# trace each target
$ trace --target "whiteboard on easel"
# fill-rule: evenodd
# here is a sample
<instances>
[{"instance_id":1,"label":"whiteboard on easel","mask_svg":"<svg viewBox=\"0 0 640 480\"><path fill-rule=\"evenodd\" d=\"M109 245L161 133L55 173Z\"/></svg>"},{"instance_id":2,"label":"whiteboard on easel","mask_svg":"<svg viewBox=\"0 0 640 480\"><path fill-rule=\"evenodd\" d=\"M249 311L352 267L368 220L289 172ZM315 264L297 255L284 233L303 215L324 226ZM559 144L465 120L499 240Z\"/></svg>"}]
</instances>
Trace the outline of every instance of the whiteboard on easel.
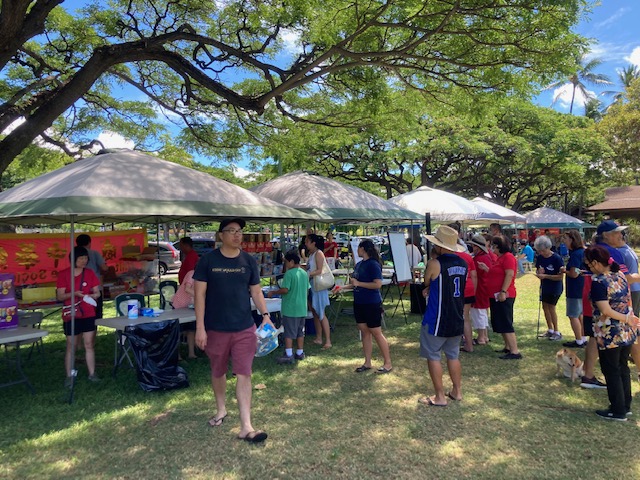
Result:
<instances>
[{"instance_id":1,"label":"whiteboard on easel","mask_svg":"<svg viewBox=\"0 0 640 480\"><path fill-rule=\"evenodd\" d=\"M354 239L350 240L350 241L354 263L354 266L358 264L362 259L357 253L359 244L360 244L360 240L358 239L352 240Z\"/></svg>"},{"instance_id":2,"label":"whiteboard on easel","mask_svg":"<svg viewBox=\"0 0 640 480\"><path fill-rule=\"evenodd\" d=\"M388 232L389 241L397 282L403 282L413 280L412 270L409 264L404 233L398 232Z\"/></svg>"}]
</instances>

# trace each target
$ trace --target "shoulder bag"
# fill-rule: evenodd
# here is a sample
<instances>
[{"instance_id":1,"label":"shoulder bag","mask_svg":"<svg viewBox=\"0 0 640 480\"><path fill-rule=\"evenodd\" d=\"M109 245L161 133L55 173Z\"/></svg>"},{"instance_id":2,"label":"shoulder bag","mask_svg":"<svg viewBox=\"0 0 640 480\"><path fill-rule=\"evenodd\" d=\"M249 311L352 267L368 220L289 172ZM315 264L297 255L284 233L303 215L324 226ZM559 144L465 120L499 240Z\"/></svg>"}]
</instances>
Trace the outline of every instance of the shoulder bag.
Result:
<instances>
[{"instance_id":1,"label":"shoulder bag","mask_svg":"<svg viewBox=\"0 0 640 480\"><path fill-rule=\"evenodd\" d=\"M67 322L71 321L72 308L75 308L75 319L83 318L83 314L82 305L83 301L81 300L74 305L69 305L63 306L62 313L62 318L63 322ZM80 284L81 289L84 282L84 278L85 270L84 268L81 275ZM73 280L75 283L75 278Z\"/></svg>"},{"instance_id":2,"label":"shoulder bag","mask_svg":"<svg viewBox=\"0 0 640 480\"><path fill-rule=\"evenodd\" d=\"M335 279L327 263L325 258L323 261L322 271L321 274L313 277L313 290L317 292L329 289L333 287L335 283Z\"/></svg>"}]
</instances>

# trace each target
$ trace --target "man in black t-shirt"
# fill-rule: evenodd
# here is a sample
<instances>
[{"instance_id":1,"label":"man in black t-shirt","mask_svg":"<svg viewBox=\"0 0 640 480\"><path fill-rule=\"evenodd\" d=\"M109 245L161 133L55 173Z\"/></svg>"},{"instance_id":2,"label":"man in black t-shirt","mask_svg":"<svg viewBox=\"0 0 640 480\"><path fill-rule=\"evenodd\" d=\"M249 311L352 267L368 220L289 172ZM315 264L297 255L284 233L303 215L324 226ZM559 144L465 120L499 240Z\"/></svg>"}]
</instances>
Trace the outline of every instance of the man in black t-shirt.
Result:
<instances>
[{"instance_id":1,"label":"man in black t-shirt","mask_svg":"<svg viewBox=\"0 0 640 480\"><path fill-rule=\"evenodd\" d=\"M220 427L227 415L226 404L226 375L230 358L233 370L237 377L236 395L239 409L241 428L238 438L255 443L265 441L268 435L263 431L254 429L251 423L251 405L252 387L251 383L252 365L257 346L256 329L251 312L251 298L263 317L263 322L272 325L261 288L258 266L254 258L241 250L242 236L245 221L241 219L229 219L221 222L219 230L222 241L222 247L201 257L194 272L194 298L196 318L196 345L205 351L210 359L212 382L218 412L208 420L211 427Z\"/></svg>"}]
</instances>

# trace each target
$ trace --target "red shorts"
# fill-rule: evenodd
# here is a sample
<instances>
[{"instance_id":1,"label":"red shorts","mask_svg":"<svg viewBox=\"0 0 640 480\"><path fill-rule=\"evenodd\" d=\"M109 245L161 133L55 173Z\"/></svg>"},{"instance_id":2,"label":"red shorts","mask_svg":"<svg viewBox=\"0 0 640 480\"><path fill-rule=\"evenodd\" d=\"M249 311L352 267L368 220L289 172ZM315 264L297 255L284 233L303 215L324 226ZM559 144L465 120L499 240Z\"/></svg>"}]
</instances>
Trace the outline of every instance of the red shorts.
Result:
<instances>
[{"instance_id":1,"label":"red shorts","mask_svg":"<svg viewBox=\"0 0 640 480\"><path fill-rule=\"evenodd\" d=\"M210 360L211 374L213 378L219 378L226 375L230 358L232 362L232 372L238 375L251 375L253 359L257 349L256 326L237 332L207 331L207 343L205 351Z\"/></svg>"}]
</instances>

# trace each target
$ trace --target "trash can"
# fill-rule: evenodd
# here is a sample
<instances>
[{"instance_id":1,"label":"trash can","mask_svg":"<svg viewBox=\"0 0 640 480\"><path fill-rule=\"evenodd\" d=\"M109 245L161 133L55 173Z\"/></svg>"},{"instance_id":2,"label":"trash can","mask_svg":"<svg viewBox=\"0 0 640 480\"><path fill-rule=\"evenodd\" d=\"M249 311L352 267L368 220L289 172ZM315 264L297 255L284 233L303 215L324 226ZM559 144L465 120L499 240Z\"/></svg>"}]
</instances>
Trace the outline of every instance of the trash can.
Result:
<instances>
[{"instance_id":1,"label":"trash can","mask_svg":"<svg viewBox=\"0 0 640 480\"><path fill-rule=\"evenodd\" d=\"M421 283L409 283L410 293L410 303L411 313L423 315L426 309L426 299L423 297L422 292L425 286Z\"/></svg>"},{"instance_id":2,"label":"trash can","mask_svg":"<svg viewBox=\"0 0 640 480\"><path fill-rule=\"evenodd\" d=\"M137 378L140 386L144 391L167 390L189 387L189 382L187 373L182 367L178 366L178 348L180 337L179 321L177 319L158 322L147 323L126 327L123 334L129 341L136 362Z\"/></svg>"}]
</instances>

